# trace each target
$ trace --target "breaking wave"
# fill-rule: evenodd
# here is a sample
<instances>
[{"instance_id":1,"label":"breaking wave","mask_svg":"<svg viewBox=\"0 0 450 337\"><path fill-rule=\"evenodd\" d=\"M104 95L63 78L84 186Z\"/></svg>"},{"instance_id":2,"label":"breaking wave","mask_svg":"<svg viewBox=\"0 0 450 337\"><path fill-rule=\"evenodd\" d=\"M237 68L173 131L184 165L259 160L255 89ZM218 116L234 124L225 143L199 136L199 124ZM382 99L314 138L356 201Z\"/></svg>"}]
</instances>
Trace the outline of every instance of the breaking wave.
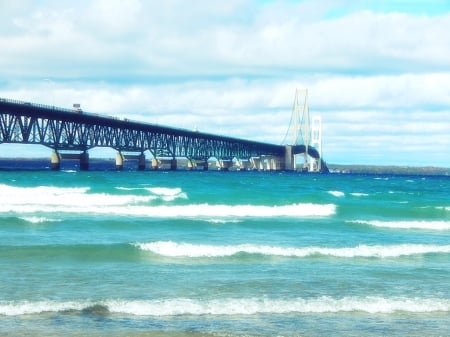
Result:
<instances>
[{"instance_id":1,"label":"breaking wave","mask_svg":"<svg viewBox=\"0 0 450 337\"><path fill-rule=\"evenodd\" d=\"M213 245L182 243L178 243L170 241L157 241L148 243L136 243L134 245L145 251L151 252L155 254L167 257L181 257L196 258L207 257L211 258L218 257L226 257L238 254L256 254L269 256L292 257L302 258L312 256L328 256L340 258L352 258L356 257L371 258L391 258L421 254L440 253L450 253L450 245L403 244L386 246L378 245L361 245L353 247L332 248L311 246L298 248L248 244L232 245Z\"/></svg>"},{"instance_id":2,"label":"breaking wave","mask_svg":"<svg viewBox=\"0 0 450 337\"><path fill-rule=\"evenodd\" d=\"M44 213L65 213L107 215L127 216L162 217L194 217L219 219L230 217L301 217L330 216L336 213L336 204L323 204L303 203L273 206L257 205L213 205L205 203L201 204L173 205L151 205L155 199L162 199L169 202L177 198L188 198L180 188L166 188L158 187L146 189L152 194L148 195L136 195L130 194L120 195L101 193L88 193L90 188L57 188L44 186L33 188L12 187L5 185L0 185L0 213L14 213L23 215L36 213L40 215Z\"/></svg>"},{"instance_id":3,"label":"breaking wave","mask_svg":"<svg viewBox=\"0 0 450 337\"><path fill-rule=\"evenodd\" d=\"M66 302L46 301L31 302L27 301L17 302L0 302L0 315L9 316L34 315L46 313L71 312L104 316L110 314L121 314L141 316L158 316L197 315L223 315L227 316L238 315L273 314L306 313L343 313L360 312L374 314L378 313L385 314L397 312L413 313L450 312L450 300L439 298L388 298L371 296L365 297L352 297L334 298L326 296L315 298L274 299L266 298L230 298L207 300L180 298L157 300L109 300L97 302L87 301L70 301Z\"/></svg>"},{"instance_id":4,"label":"breaking wave","mask_svg":"<svg viewBox=\"0 0 450 337\"><path fill-rule=\"evenodd\" d=\"M418 221L420 220L414 221L391 221L369 220L354 220L348 222L373 226L378 227L400 229L413 229L434 230L450 230L450 221Z\"/></svg>"},{"instance_id":5,"label":"breaking wave","mask_svg":"<svg viewBox=\"0 0 450 337\"><path fill-rule=\"evenodd\" d=\"M341 191L337 191L333 190L332 191L328 191L328 193L336 197L344 197L345 195L345 193Z\"/></svg>"}]
</instances>

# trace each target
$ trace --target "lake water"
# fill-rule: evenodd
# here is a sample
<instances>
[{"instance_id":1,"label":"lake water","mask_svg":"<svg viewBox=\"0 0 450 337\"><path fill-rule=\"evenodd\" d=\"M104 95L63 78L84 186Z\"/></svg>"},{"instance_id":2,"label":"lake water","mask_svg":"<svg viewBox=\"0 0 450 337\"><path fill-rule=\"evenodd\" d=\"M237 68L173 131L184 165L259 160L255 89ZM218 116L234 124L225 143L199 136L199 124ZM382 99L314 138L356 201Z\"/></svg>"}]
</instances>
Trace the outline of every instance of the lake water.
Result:
<instances>
[{"instance_id":1,"label":"lake water","mask_svg":"<svg viewBox=\"0 0 450 337\"><path fill-rule=\"evenodd\" d=\"M0 335L5 336L250 336L450 336L450 177L345 175L306 175L282 172L86 171L11 170L0 173Z\"/></svg>"}]
</instances>

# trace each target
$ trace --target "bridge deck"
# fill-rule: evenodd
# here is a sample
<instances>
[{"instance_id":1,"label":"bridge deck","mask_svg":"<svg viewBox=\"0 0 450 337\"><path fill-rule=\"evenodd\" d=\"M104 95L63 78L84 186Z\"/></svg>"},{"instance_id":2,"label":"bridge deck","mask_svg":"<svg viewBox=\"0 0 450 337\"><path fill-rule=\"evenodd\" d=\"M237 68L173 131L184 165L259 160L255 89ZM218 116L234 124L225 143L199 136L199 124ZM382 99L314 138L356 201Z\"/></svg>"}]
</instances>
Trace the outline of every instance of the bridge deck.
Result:
<instances>
[{"instance_id":1,"label":"bridge deck","mask_svg":"<svg viewBox=\"0 0 450 337\"><path fill-rule=\"evenodd\" d=\"M244 158L263 155L282 156L284 152L283 146L199 132L153 124L145 123L90 113L75 109L67 109L51 106L7 99L0 99L0 142L39 144L58 150L80 150L84 151L96 147L110 147L120 151L128 151L143 152L148 150L155 156L184 157L192 157L207 158L213 156L219 158L231 157Z\"/></svg>"}]
</instances>

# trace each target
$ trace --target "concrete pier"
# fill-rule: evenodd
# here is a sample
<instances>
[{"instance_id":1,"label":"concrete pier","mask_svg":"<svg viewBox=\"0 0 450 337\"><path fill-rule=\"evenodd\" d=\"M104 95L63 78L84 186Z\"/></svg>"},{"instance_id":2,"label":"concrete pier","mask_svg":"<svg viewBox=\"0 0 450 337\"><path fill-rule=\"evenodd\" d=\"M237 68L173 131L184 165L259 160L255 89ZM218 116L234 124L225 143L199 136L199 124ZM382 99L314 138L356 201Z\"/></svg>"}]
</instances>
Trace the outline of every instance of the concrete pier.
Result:
<instances>
[{"instance_id":1,"label":"concrete pier","mask_svg":"<svg viewBox=\"0 0 450 337\"><path fill-rule=\"evenodd\" d=\"M80 170L81 170L85 171L89 169L89 155L87 151L85 151L79 155L80 165Z\"/></svg>"},{"instance_id":2,"label":"concrete pier","mask_svg":"<svg viewBox=\"0 0 450 337\"><path fill-rule=\"evenodd\" d=\"M157 158L152 158L151 163L151 168L154 170L158 170L159 166L159 163Z\"/></svg>"},{"instance_id":3,"label":"concrete pier","mask_svg":"<svg viewBox=\"0 0 450 337\"><path fill-rule=\"evenodd\" d=\"M60 168L61 158L59 154L56 150L52 152L51 157L51 169L54 170L60 170Z\"/></svg>"},{"instance_id":4,"label":"concrete pier","mask_svg":"<svg viewBox=\"0 0 450 337\"><path fill-rule=\"evenodd\" d=\"M232 160L218 160L218 163L217 163L220 170L224 171L228 171L233 165L233 164Z\"/></svg>"},{"instance_id":5,"label":"concrete pier","mask_svg":"<svg viewBox=\"0 0 450 337\"><path fill-rule=\"evenodd\" d=\"M176 170L177 168L177 161L174 157L170 162L170 169L172 170Z\"/></svg>"},{"instance_id":6,"label":"concrete pier","mask_svg":"<svg viewBox=\"0 0 450 337\"><path fill-rule=\"evenodd\" d=\"M123 169L124 157L119 151L116 155L116 160L115 158L116 166L116 170L121 170Z\"/></svg>"},{"instance_id":7,"label":"concrete pier","mask_svg":"<svg viewBox=\"0 0 450 337\"><path fill-rule=\"evenodd\" d=\"M61 160L64 159L77 159L79 160L79 164L80 170L88 170L89 168L89 155L87 151L85 151L81 153L60 153L56 150L52 153L51 158L51 169L54 170L60 170L61 166Z\"/></svg>"},{"instance_id":8,"label":"concrete pier","mask_svg":"<svg viewBox=\"0 0 450 337\"><path fill-rule=\"evenodd\" d=\"M146 166L146 158L144 153L141 153L138 158L138 170L143 171L141 170L145 170Z\"/></svg>"}]
</instances>

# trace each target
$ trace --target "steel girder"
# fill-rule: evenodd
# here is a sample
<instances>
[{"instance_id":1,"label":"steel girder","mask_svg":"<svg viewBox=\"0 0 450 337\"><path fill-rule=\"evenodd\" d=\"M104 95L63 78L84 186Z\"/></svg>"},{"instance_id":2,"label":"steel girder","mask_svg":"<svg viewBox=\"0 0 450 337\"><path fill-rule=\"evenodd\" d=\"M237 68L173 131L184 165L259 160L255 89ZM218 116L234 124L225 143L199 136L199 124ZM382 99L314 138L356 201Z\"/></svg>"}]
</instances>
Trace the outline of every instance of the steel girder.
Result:
<instances>
[{"instance_id":1,"label":"steel girder","mask_svg":"<svg viewBox=\"0 0 450 337\"><path fill-rule=\"evenodd\" d=\"M247 159L251 157L272 156L283 158L285 150L282 146L196 132L151 124L147 124L97 115L24 102L0 99L0 143L40 144L56 150L71 150L84 151L97 147L109 147L119 151L138 152L150 151L154 157L184 157L192 159L203 160L213 157L220 159Z\"/></svg>"}]
</instances>

